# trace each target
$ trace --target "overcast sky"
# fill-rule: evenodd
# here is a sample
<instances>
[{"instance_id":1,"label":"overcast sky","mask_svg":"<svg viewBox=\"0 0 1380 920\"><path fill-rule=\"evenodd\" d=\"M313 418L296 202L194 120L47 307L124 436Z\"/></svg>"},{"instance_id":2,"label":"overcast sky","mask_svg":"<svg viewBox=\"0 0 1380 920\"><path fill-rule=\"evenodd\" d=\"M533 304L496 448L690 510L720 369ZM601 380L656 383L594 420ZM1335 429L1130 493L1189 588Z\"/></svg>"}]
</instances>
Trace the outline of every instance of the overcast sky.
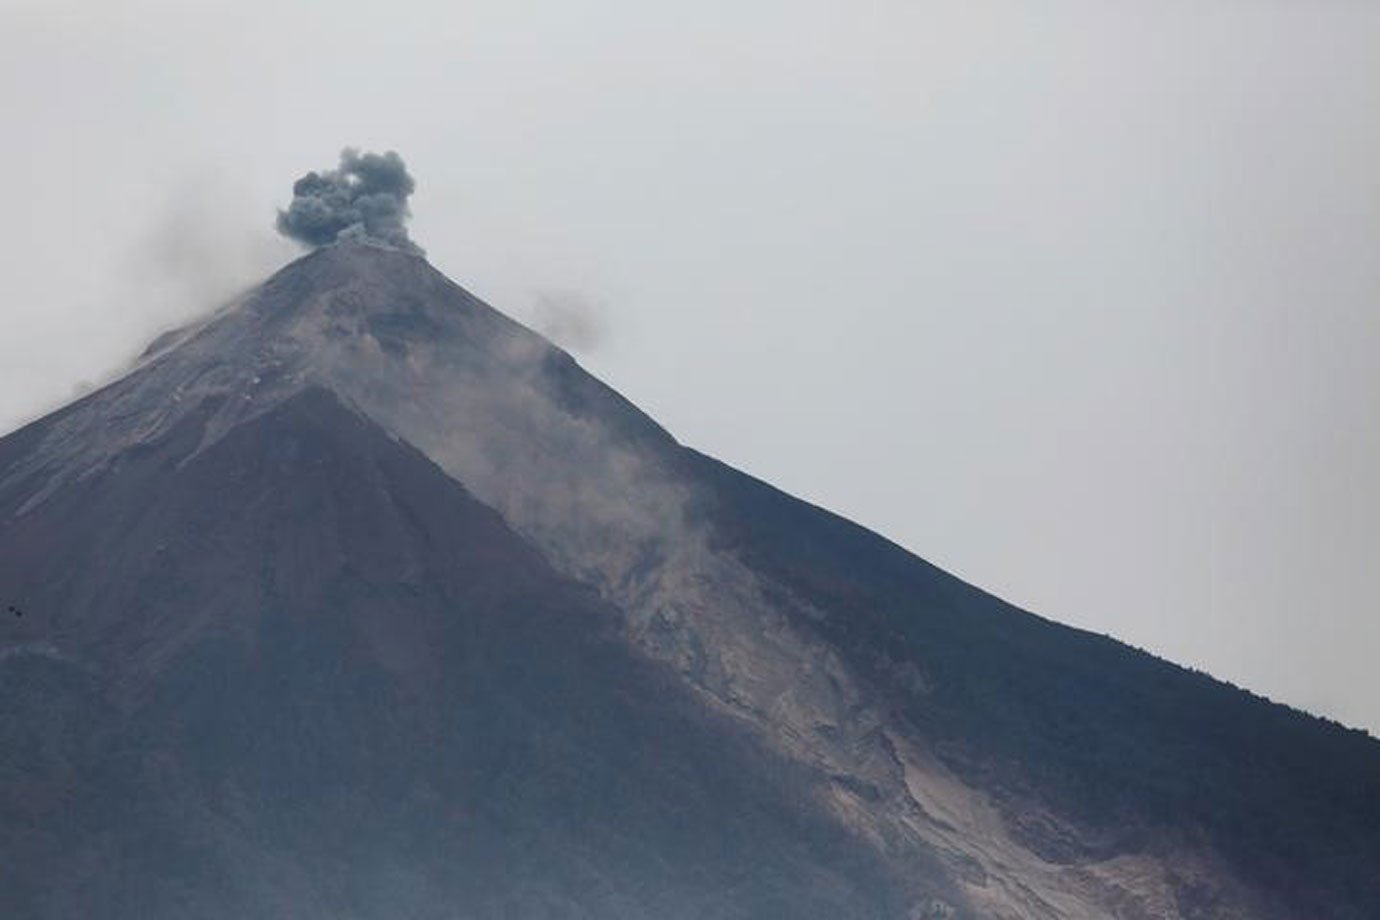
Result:
<instances>
[{"instance_id":1,"label":"overcast sky","mask_svg":"<svg viewBox=\"0 0 1380 920\"><path fill-rule=\"evenodd\" d=\"M1046 0L1042 2L887 0L662 3L565 0L373 3L0 0L0 171L6 182L0 244L0 429L9 429L100 381L163 325L189 316L294 255L271 228L297 174L334 165L342 145L401 151L418 180L413 235L440 269L508 313L546 326L595 371L689 444L873 528L986 589L1051 618L1108 634L1270 696L1380 734L1380 222L1380 5L1370 0Z\"/></svg>"}]
</instances>

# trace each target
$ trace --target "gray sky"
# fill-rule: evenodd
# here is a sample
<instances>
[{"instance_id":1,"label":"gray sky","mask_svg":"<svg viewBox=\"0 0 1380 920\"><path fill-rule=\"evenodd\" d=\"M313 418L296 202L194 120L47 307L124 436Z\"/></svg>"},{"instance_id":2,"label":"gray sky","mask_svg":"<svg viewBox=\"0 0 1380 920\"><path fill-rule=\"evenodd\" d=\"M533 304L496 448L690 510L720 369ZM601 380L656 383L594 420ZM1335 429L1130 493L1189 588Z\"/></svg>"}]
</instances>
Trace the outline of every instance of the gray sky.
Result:
<instances>
[{"instance_id":1,"label":"gray sky","mask_svg":"<svg viewBox=\"0 0 1380 920\"><path fill-rule=\"evenodd\" d=\"M1292 704L1380 732L1380 245L1380 6L1369 0L1054 0L1026 2L879 0L654 4L597 0L372 3L0 0L0 171L10 179L0 240L0 430L61 403L117 366L153 333L291 257L271 225L297 174L334 165L342 145L400 150L418 181L412 233L438 267L509 313L548 325L594 370L690 444L869 526L987 589L1052 618L1109 634Z\"/></svg>"}]
</instances>

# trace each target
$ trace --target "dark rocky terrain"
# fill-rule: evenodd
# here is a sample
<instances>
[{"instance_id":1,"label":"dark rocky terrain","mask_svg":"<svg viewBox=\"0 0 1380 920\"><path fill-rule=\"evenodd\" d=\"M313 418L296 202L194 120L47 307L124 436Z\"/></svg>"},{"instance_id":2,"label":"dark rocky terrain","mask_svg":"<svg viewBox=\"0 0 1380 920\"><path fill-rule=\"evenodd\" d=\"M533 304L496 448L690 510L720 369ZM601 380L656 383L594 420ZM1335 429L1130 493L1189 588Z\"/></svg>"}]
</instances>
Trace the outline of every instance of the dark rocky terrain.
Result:
<instances>
[{"instance_id":1,"label":"dark rocky terrain","mask_svg":"<svg viewBox=\"0 0 1380 920\"><path fill-rule=\"evenodd\" d=\"M199 324L161 337L125 377L0 441L0 608L0 742L0 916L20 918L608 918L1374 918L1380 899L1380 742L1119 645L1014 609L866 531L686 448L558 349L469 296L415 255L353 241L316 250Z\"/></svg>"}]
</instances>

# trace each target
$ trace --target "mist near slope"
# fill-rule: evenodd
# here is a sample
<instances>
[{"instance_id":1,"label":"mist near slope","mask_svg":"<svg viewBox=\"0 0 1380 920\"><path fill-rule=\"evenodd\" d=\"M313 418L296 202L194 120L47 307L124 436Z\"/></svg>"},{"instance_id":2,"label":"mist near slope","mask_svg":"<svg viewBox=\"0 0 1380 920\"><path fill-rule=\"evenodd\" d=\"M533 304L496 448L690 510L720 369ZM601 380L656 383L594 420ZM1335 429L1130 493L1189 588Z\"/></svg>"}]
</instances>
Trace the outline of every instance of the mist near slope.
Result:
<instances>
[{"instance_id":1,"label":"mist near slope","mask_svg":"<svg viewBox=\"0 0 1380 920\"><path fill-rule=\"evenodd\" d=\"M84 250L80 259L71 258L62 278L41 277L37 288L21 274L6 277L21 282L8 293L4 315L6 335L0 336L0 358L13 385L0 388L0 434L9 432L127 373L148 343L166 331L196 322L270 274L297 254L294 245L260 226L241 179L204 163L169 178L165 186L147 197L131 217L126 233L99 250ZM35 350L30 337L41 332L49 346Z\"/></svg>"},{"instance_id":2,"label":"mist near slope","mask_svg":"<svg viewBox=\"0 0 1380 920\"><path fill-rule=\"evenodd\" d=\"M596 352L607 342L610 333L608 311L600 304L579 290L549 288L538 291L525 311L518 316L543 336L565 349L584 355Z\"/></svg>"}]
</instances>

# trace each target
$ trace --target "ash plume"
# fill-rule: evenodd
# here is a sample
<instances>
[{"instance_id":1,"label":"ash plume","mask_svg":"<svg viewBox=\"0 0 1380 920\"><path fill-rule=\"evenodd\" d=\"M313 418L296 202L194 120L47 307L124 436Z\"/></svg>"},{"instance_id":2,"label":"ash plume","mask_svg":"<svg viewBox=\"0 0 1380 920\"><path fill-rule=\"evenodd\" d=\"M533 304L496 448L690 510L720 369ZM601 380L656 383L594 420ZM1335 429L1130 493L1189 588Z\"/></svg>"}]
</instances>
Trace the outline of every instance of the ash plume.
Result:
<instances>
[{"instance_id":1,"label":"ash plume","mask_svg":"<svg viewBox=\"0 0 1380 920\"><path fill-rule=\"evenodd\" d=\"M286 209L278 212L277 229L283 235L309 247L325 246L343 239L362 239L421 254L423 250L410 240L405 224L410 216L407 200L416 187L400 155L394 151L377 154L347 148L342 151L338 168L324 172L309 172L294 183L292 201Z\"/></svg>"}]
</instances>

